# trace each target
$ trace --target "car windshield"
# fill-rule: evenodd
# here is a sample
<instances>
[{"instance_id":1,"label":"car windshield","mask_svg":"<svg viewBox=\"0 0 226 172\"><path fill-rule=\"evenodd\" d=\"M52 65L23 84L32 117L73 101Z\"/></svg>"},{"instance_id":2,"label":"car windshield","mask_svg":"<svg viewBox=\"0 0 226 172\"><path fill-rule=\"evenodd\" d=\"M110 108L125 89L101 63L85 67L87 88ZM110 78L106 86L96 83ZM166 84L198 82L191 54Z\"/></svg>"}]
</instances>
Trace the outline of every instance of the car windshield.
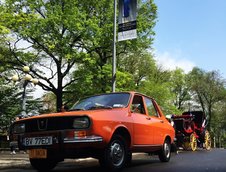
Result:
<instances>
[{"instance_id":1,"label":"car windshield","mask_svg":"<svg viewBox=\"0 0 226 172\"><path fill-rule=\"evenodd\" d=\"M128 93L114 93L110 94L105 94L89 97L77 102L70 110L70 111L77 110L85 110L102 109L108 109L125 107L128 105L130 94Z\"/></svg>"}]
</instances>

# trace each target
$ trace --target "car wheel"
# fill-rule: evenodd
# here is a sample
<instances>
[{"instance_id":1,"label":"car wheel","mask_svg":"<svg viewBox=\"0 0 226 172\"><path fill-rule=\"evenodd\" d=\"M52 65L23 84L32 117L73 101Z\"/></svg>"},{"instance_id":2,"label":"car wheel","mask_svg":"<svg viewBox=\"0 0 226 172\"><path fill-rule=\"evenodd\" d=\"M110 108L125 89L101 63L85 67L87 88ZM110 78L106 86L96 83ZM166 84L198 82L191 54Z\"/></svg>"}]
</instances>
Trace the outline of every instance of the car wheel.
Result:
<instances>
[{"instance_id":1,"label":"car wheel","mask_svg":"<svg viewBox=\"0 0 226 172\"><path fill-rule=\"evenodd\" d=\"M196 151L197 147L197 140L195 134L196 133L192 133L190 136L190 147L192 151Z\"/></svg>"},{"instance_id":2,"label":"car wheel","mask_svg":"<svg viewBox=\"0 0 226 172\"><path fill-rule=\"evenodd\" d=\"M34 169L38 170L39 171L49 171L53 169L57 164L58 162L54 160L50 159L30 159L30 163Z\"/></svg>"},{"instance_id":3,"label":"car wheel","mask_svg":"<svg viewBox=\"0 0 226 172\"><path fill-rule=\"evenodd\" d=\"M111 140L107 147L105 149L103 153L103 155L99 160L100 165L105 168L106 168L111 171L116 171L122 169L128 161L128 151L126 142L124 139L124 138L119 135L114 135Z\"/></svg>"},{"instance_id":4,"label":"car wheel","mask_svg":"<svg viewBox=\"0 0 226 172\"><path fill-rule=\"evenodd\" d=\"M211 139L210 134L206 129L205 133L205 137L204 142L205 148L206 150L210 150L211 148Z\"/></svg>"},{"instance_id":5,"label":"car wheel","mask_svg":"<svg viewBox=\"0 0 226 172\"><path fill-rule=\"evenodd\" d=\"M160 149L158 156L159 154L159 157L160 161L164 162L168 162L170 160L171 154L171 145L169 140L167 138L164 142L164 143L161 150Z\"/></svg>"}]
</instances>

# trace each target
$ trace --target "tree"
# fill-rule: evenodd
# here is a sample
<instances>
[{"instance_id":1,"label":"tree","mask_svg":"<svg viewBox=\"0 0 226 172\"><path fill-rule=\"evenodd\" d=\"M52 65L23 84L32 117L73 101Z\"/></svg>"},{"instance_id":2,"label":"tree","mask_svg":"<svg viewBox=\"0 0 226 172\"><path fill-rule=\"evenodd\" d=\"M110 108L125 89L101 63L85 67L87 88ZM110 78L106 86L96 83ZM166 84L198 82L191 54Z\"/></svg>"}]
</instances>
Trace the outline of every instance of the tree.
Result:
<instances>
[{"instance_id":1,"label":"tree","mask_svg":"<svg viewBox=\"0 0 226 172\"><path fill-rule=\"evenodd\" d=\"M185 106L184 106L187 101L191 99L189 92L189 86L188 88L187 78L182 69L177 69L173 71L172 70L172 74L170 79L171 83L171 87L170 85L171 90L174 94L175 96L174 100L174 104L177 108L179 110L183 111L185 110Z\"/></svg>"},{"instance_id":2,"label":"tree","mask_svg":"<svg viewBox=\"0 0 226 172\"><path fill-rule=\"evenodd\" d=\"M41 99L42 99L41 101L43 105L42 107L42 111L43 113L50 112L55 112L56 110L56 98L55 94L54 94L50 92L45 94L44 94Z\"/></svg>"},{"instance_id":3,"label":"tree","mask_svg":"<svg viewBox=\"0 0 226 172\"><path fill-rule=\"evenodd\" d=\"M121 55L118 61L118 70L123 71L121 72L126 72L132 75L133 78L134 88L137 89L139 88L142 81L149 79L149 78L156 70L156 64L151 53L141 49L142 50L138 50L132 51L131 52L124 55Z\"/></svg>"},{"instance_id":4,"label":"tree","mask_svg":"<svg viewBox=\"0 0 226 172\"><path fill-rule=\"evenodd\" d=\"M226 99L223 100L223 101L216 103L213 109L212 116L211 128L215 142L217 147L221 147L226 146L225 142L226 140L226 129L225 131L226 125L226 115L225 117L226 109Z\"/></svg>"},{"instance_id":5,"label":"tree","mask_svg":"<svg viewBox=\"0 0 226 172\"><path fill-rule=\"evenodd\" d=\"M20 98L18 94L18 89L8 83L6 84L4 79L2 78L0 78L0 98L1 96L0 103L0 119L1 117L0 124L0 128L1 132L6 133L8 128L13 120L14 120L16 115L18 115L21 109L20 102Z\"/></svg>"},{"instance_id":6,"label":"tree","mask_svg":"<svg viewBox=\"0 0 226 172\"><path fill-rule=\"evenodd\" d=\"M214 71L206 72L201 69L197 68L193 68L193 70L188 74L190 87L192 92L193 92L193 96L197 102L201 105L202 110L207 113L209 119L209 123L211 123L213 109L215 104L221 101L225 98L225 81L222 79L217 71Z\"/></svg>"},{"instance_id":7,"label":"tree","mask_svg":"<svg viewBox=\"0 0 226 172\"><path fill-rule=\"evenodd\" d=\"M20 66L30 65L32 75L40 79L39 85L45 90L53 92L56 96L56 105L58 110L62 105L62 97L65 91L69 92L68 87L69 86L82 78L85 80L86 74L75 77L70 76L79 66L89 62L95 62L90 71L100 71L100 77L104 76L105 65L109 65L111 60L112 53L113 23L113 4L106 0L101 1L97 0L88 1L68 0L55 1L53 0L44 1L40 0L6 0L1 6L1 12L0 25L10 30L10 34L5 34L5 38L11 36L14 40L5 39L8 50L7 58L0 62L7 64L12 64L12 68L19 70ZM153 40L152 35L154 34L153 29L156 17L156 7L152 0L148 1L139 1L138 29L139 39L122 42L117 45L118 54L124 53L137 47L141 47L145 48L150 47ZM102 92L108 91L107 86L103 77L101 79L101 88Z\"/></svg>"}]
</instances>

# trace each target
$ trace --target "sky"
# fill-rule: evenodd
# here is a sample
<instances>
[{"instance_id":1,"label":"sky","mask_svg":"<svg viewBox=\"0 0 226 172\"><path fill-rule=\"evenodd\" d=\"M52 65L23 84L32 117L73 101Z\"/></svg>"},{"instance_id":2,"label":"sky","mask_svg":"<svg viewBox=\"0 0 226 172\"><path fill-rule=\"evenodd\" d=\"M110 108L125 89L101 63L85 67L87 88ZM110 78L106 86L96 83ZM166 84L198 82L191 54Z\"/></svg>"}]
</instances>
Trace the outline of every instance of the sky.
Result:
<instances>
[{"instance_id":1,"label":"sky","mask_svg":"<svg viewBox=\"0 0 226 172\"><path fill-rule=\"evenodd\" d=\"M154 0L154 1L158 8L158 20L154 29L156 34L154 42L155 56L157 63L167 69L174 69L178 67L182 68L187 74L195 66L207 71L211 71L216 70L220 73L222 77L226 79L226 0Z\"/></svg>"}]
</instances>

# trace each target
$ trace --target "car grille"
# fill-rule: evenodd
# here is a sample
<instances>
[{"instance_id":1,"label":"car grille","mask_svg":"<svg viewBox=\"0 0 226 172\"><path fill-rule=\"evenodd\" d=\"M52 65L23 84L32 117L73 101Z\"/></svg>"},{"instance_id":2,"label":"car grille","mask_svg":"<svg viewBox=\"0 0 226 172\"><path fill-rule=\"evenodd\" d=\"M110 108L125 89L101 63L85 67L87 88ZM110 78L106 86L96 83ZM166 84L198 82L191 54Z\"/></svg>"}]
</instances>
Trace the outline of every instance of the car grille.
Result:
<instances>
[{"instance_id":1,"label":"car grille","mask_svg":"<svg viewBox=\"0 0 226 172\"><path fill-rule=\"evenodd\" d=\"M76 117L51 117L49 118L41 118L26 120L25 123L25 132L32 132L43 131L60 130L69 129L73 129L73 122L75 118Z\"/></svg>"}]
</instances>

